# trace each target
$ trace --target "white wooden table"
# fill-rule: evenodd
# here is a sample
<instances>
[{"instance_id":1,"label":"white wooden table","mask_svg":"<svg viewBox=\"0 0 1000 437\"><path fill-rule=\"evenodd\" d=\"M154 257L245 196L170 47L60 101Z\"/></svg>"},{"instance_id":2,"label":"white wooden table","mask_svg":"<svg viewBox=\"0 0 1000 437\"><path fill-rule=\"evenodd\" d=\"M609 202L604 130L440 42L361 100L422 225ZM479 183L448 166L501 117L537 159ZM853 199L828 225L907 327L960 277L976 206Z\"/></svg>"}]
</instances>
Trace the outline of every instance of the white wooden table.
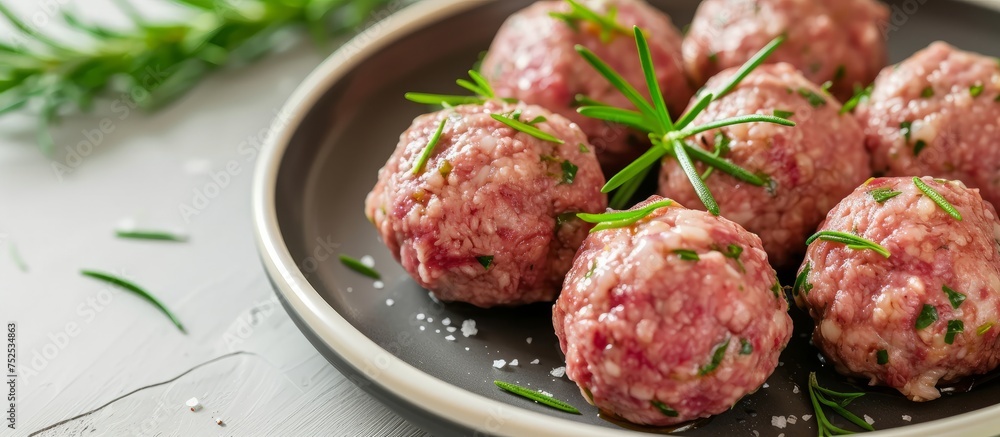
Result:
<instances>
[{"instance_id":1,"label":"white wooden table","mask_svg":"<svg viewBox=\"0 0 1000 437\"><path fill-rule=\"evenodd\" d=\"M34 120L25 114L0 118L0 324L17 323L18 372L15 430L0 427L0 436L47 435L408 435L423 434L346 380L307 342L277 302L257 258L251 227L250 188L254 157L248 153L268 131L275 114L298 83L322 60L322 54L306 43L246 68L218 73L172 107L151 115L123 110L125 102L98 102L98 115L69 117L56 131L58 168L35 147ZM147 301L79 275L83 267L123 275L146 287L176 313L189 331L184 336ZM187 244L117 240L112 233L124 219L142 227L179 230L191 236ZM15 244L29 269L22 272L9 255L9 245ZM187 409L184 401L196 396L205 407L196 413ZM41 2L26 2L24 12L41 11ZM67 147L80 150L80 160L67 156ZM182 205L193 206L198 214L183 214ZM221 190L210 188L214 176Z\"/></svg>"}]
</instances>

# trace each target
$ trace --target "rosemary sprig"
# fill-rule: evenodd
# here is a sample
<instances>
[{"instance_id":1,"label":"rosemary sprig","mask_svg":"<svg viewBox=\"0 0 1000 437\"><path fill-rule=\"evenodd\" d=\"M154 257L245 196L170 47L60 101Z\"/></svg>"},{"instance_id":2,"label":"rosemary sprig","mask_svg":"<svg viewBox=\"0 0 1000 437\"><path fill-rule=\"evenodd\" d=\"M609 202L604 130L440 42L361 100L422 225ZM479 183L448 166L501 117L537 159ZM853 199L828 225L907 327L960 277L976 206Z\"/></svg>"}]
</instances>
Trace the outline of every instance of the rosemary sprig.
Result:
<instances>
[{"instance_id":1,"label":"rosemary sprig","mask_svg":"<svg viewBox=\"0 0 1000 437\"><path fill-rule=\"evenodd\" d=\"M531 389L507 382L495 380L494 384L501 389L511 393L534 401L547 406L566 412L573 414L581 414L578 409L567 403Z\"/></svg>"},{"instance_id":2,"label":"rosemary sprig","mask_svg":"<svg viewBox=\"0 0 1000 437\"><path fill-rule=\"evenodd\" d=\"M735 76L717 93L704 93L690 110L673 122L667 110L656 76L647 41L641 29L634 26L633 33L641 66L651 100L647 100L617 72L587 48L578 45L576 49L585 60L627 98L636 109L611 108L606 105L585 106L578 108L578 112L586 116L622 124L649 133L653 147L610 179L601 191L608 192L617 189L621 190L612 199L612 206L623 207L654 163L668 155L676 159L700 199L708 211L715 215L719 215L719 207L703 178L696 170L694 164L696 160L758 186L766 185L764 179L719 156L685 143L685 139L703 132L731 125L756 122L765 122L794 127L793 121L766 115L746 115L710 122L700 126L688 127L691 122L713 101L729 92L755 68L760 65L785 39L778 37L745 64Z\"/></svg>"},{"instance_id":3,"label":"rosemary sprig","mask_svg":"<svg viewBox=\"0 0 1000 437\"><path fill-rule=\"evenodd\" d=\"M440 122L436 130L432 135L413 168L413 175L418 175L423 172L425 166L441 137L448 118L444 117Z\"/></svg>"},{"instance_id":4,"label":"rosemary sprig","mask_svg":"<svg viewBox=\"0 0 1000 437\"><path fill-rule=\"evenodd\" d=\"M917 187L921 191L926 195L944 211L958 221L962 221L962 216L958 210L946 199L938 192L923 181L918 177L913 177L913 182Z\"/></svg>"},{"instance_id":5,"label":"rosemary sprig","mask_svg":"<svg viewBox=\"0 0 1000 437\"><path fill-rule=\"evenodd\" d=\"M162 241L181 242L187 242L187 237L186 236L163 231L143 230L116 230L115 234L118 238L129 239L136 239Z\"/></svg>"},{"instance_id":6,"label":"rosemary sprig","mask_svg":"<svg viewBox=\"0 0 1000 437\"><path fill-rule=\"evenodd\" d=\"M617 23L616 19L617 13L617 9L611 6L606 14L602 15L574 0L566 0L572 10L568 13L556 12L550 12L549 15L564 22L571 28L579 32L579 22L588 22L593 24L600 28L600 38L603 43L608 43L616 33L625 36L631 35L626 28Z\"/></svg>"},{"instance_id":7,"label":"rosemary sprig","mask_svg":"<svg viewBox=\"0 0 1000 437\"><path fill-rule=\"evenodd\" d=\"M890 252L882 246L872 241L853 234L837 231L819 231L811 236L805 241L807 246L811 244L818 239L833 242L845 244L848 248L858 250L872 250L887 258L891 256Z\"/></svg>"},{"instance_id":8,"label":"rosemary sprig","mask_svg":"<svg viewBox=\"0 0 1000 437\"><path fill-rule=\"evenodd\" d=\"M457 79L456 84L474 93L474 96L466 96L424 93L408 92L403 95L406 99L416 103L432 105L453 106L465 104L481 104L488 100L496 98L495 92L489 84L481 74L474 70L469 70L468 74L471 80ZM505 101L511 101L511 99L502 99Z\"/></svg>"},{"instance_id":9,"label":"rosemary sprig","mask_svg":"<svg viewBox=\"0 0 1000 437\"><path fill-rule=\"evenodd\" d=\"M345 254L340 254L339 258L342 264L358 273L376 280L380 280L381 276L377 271L372 268L365 265L358 260Z\"/></svg>"},{"instance_id":10,"label":"rosemary sprig","mask_svg":"<svg viewBox=\"0 0 1000 437\"><path fill-rule=\"evenodd\" d=\"M189 91L209 73L223 67L242 64L258 59L280 45L282 30L292 27L306 27L317 41L325 43L331 34L342 34L355 30L366 21L372 12L388 4L390 0L332 1L300 0L273 1L263 0L161 0L187 8L191 12L182 20L163 22L141 16L129 2L123 0L116 3L132 22L121 28L112 28L86 21L72 8L64 9L59 19L75 35L65 38L54 38L19 17L5 7L0 7L0 14L15 27L15 44L0 44L0 114L26 107L38 115L38 139L40 147L45 153L52 153L54 143L48 128L70 112L90 112L98 98L124 94L133 96L135 106L149 110L161 108Z\"/></svg>"},{"instance_id":11,"label":"rosemary sprig","mask_svg":"<svg viewBox=\"0 0 1000 437\"><path fill-rule=\"evenodd\" d=\"M815 372L810 372L808 390L818 426L818 437L853 434L855 433L835 426L828 420L822 407L826 406L854 424L868 431L875 431L871 425L846 409L853 400L862 397L866 393L841 393L821 387L818 383Z\"/></svg>"},{"instance_id":12,"label":"rosemary sprig","mask_svg":"<svg viewBox=\"0 0 1000 437\"><path fill-rule=\"evenodd\" d=\"M151 303L170 319L173 324L185 335L186 331L179 319L162 303L155 297L141 287L128 280L109 274L91 270L82 270L81 274L85 276L106 282L132 292L138 295Z\"/></svg>"},{"instance_id":13,"label":"rosemary sprig","mask_svg":"<svg viewBox=\"0 0 1000 437\"><path fill-rule=\"evenodd\" d=\"M534 126L524 122L519 121L501 114L490 114L491 118L504 124L516 130L527 134L544 141L552 142L558 144L564 144L564 141Z\"/></svg>"},{"instance_id":14,"label":"rosemary sprig","mask_svg":"<svg viewBox=\"0 0 1000 437\"><path fill-rule=\"evenodd\" d=\"M597 224L590 232L592 233L604 230L629 226L635 223L649 215L654 211L660 208L671 206L674 202L668 198L660 201L654 202L642 208L634 210L598 214L582 213L578 213L577 217L588 223Z\"/></svg>"}]
</instances>

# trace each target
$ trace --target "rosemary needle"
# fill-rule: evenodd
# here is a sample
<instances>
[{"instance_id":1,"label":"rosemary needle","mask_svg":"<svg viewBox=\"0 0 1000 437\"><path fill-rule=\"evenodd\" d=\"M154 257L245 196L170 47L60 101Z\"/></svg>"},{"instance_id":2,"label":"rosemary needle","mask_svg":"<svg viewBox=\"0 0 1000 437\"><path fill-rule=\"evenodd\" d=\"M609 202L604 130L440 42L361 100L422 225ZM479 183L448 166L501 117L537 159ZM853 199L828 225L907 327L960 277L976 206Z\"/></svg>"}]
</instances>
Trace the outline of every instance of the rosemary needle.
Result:
<instances>
[{"instance_id":1,"label":"rosemary needle","mask_svg":"<svg viewBox=\"0 0 1000 437\"><path fill-rule=\"evenodd\" d=\"M91 270L81 270L82 275L106 282L132 292L147 300L155 306L173 322L173 323L182 333L186 334L186 331L179 319L162 303L155 297L139 286L128 280L109 274Z\"/></svg>"},{"instance_id":2,"label":"rosemary needle","mask_svg":"<svg viewBox=\"0 0 1000 437\"><path fill-rule=\"evenodd\" d=\"M917 187L921 191L933 201L943 210L958 221L962 221L962 216L958 210L938 192L923 181L918 177L913 177L913 182Z\"/></svg>"},{"instance_id":3,"label":"rosemary needle","mask_svg":"<svg viewBox=\"0 0 1000 437\"><path fill-rule=\"evenodd\" d=\"M666 199L649 204L642 208L634 210L599 214L580 213L576 216L585 222L598 224L589 232L597 232L602 230L619 228L631 225L651 214L655 210L673 205L673 200Z\"/></svg>"},{"instance_id":4,"label":"rosemary needle","mask_svg":"<svg viewBox=\"0 0 1000 437\"><path fill-rule=\"evenodd\" d=\"M340 253L339 258L342 264L358 273L376 280L380 280L381 276L377 271L348 255Z\"/></svg>"},{"instance_id":5,"label":"rosemary needle","mask_svg":"<svg viewBox=\"0 0 1000 437\"><path fill-rule=\"evenodd\" d=\"M118 238L130 239L154 240L158 241L187 242L187 237L185 236L163 231L141 230L132 230L128 231L124 230L116 230L115 233Z\"/></svg>"},{"instance_id":6,"label":"rosemary needle","mask_svg":"<svg viewBox=\"0 0 1000 437\"><path fill-rule=\"evenodd\" d=\"M872 250L887 258L891 256L890 252L884 247L872 241L853 234L837 231L819 231L806 240L806 246L810 245L817 239L844 244L850 249L861 250Z\"/></svg>"},{"instance_id":7,"label":"rosemary needle","mask_svg":"<svg viewBox=\"0 0 1000 437\"><path fill-rule=\"evenodd\" d=\"M527 134L539 139L563 145L564 141L531 125L500 114L491 114L491 118L504 124L516 130Z\"/></svg>"},{"instance_id":8,"label":"rosemary needle","mask_svg":"<svg viewBox=\"0 0 1000 437\"><path fill-rule=\"evenodd\" d=\"M428 142L414 167L413 172L414 175L418 175L423 172L423 170L433 151L440 139L445 125L448 118L444 117L440 122L436 130Z\"/></svg>"},{"instance_id":9,"label":"rosemary needle","mask_svg":"<svg viewBox=\"0 0 1000 437\"><path fill-rule=\"evenodd\" d=\"M566 412L574 414L581 414L578 409L567 403L536 391L507 382L495 380L494 384L501 389L514 394L537 402L550 407Z\"/></svg>"}]
</instances>

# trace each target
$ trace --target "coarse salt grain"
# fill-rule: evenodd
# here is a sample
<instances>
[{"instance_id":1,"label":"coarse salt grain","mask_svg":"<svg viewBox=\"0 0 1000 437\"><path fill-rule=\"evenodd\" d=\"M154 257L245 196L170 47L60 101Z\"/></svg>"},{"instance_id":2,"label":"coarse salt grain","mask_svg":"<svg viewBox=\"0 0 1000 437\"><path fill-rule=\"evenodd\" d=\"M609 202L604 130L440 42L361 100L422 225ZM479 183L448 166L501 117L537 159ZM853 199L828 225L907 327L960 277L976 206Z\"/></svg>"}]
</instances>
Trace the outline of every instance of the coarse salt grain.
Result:
<instances>
[{"instance_id":1,"label":"coarse salt grain","mask_svg":"<svg viewBox=\"0 0 1000 437\"><path fill-rule=\"evenodd\" d=\"M431 317L427 317L426 321L429 323L432 323L434 319Z\"/></svg>"},{"instance_id":2,"label":"coarse salt grain","mask_svg":"<svg viewBox=\"0 0 1000 437\"><path fill-rule=\"evenodd\" d=\"M197 398L194 397L185 402L188 407L189 407L192 412L197 411L201 409L201 406Z\"/></svg>"},{"instance_id":3,"label":"coarse salt grain","mask_svg":"<svg viewBox=\"0 0 1000 437\"><path fill-rule=\"evenodd\" d=\"M536 364L536 365L540 363L540 360L536 358L536 359L533 360L529 363L532 364Z\"/></svg>"},{"instance_id":4,"label":"coarse salt grain","mask_svg":"<svg viewBox=\"0 0 1000 437\"><path fill-rule=\"evenodd\" d=\"M450 326L445 329L449 332L454 332L458 329L457 328L453 326Z\"/></svg>"},{"instance_id":5,"label":"coarse salt grain","mask_svg":"<svg viewBox=\"0 0 1000 437\"><path fill-rule=\"evenodd\" d=\"M554 368L550 371L550 375L556 377L563 377L565 374L566 370L565 366L561 366L561 367Z\"/></svg>"},{"instance_id":6,"label":"coarse salt grain","mask_svg":"<svg viewBox=\"0 0 1000 437\"><path fill-rule=\"evenodd\" d=\"M802 418L803 421L808 421L814 416L810 415L803 415Z\"/></svg>"},{"instance_id":7,"label":"coarse salt grain","mask_svg":"<svg viewBox=\"0 0 1000 437\"><path fill-rule=\"evenodd\" d=\"M864 421L870 425L873 425L875 422L873 418L868 415L864 415Z\"/></svg>"},{"instance_id":8,"label":"coarse salt grain","mask_svg":"<svg viewBox=\"0 0 1000 437\"><path fill-rule=\"evenodd\" d=\"M425 326L419 326L419 330L422 331L424 331L426 329Z\"/></svg>"},{"instance_id":9,"label":"coarse salt grain","mask_svg":"<svg viewBox=\"0 0 1000 437\"><path fill-rule=\"evenodd\" d=\"M526 343L529 344L531 344L533 340L533 338L531 337L527 337L526 339Z\"/></svg>"},{"instance_id":10,"label":"coarse salt grain","mask_svg":"<svg viewBox=\"0 0 1000 437\"><path fill-rule=\"evenodd\" d=\"M447 326L451 325L451 320L450 318L446 318L441 321L442 325Z\"/></svg>"},{"instance_id":11,"label":"coarse salt grain","mask_svg":"<svg viewBox=\"0 0 1000 437\"><path fill-rule=\"evenodd\" d=\"M793 425L797 423L797 417L793 415L791 415L787 417L787 420L788 424L792 424Z\"/></svg>"},{"instance_id":12,"label":"coarse salt grain","mask_svg":"<svg viewBox=\"0 0 1000 437\"><path fill-rule=\"evenodd\" d=\"M797 385L793 385L793 393L797 394L800 393L800 390L798 386Z\"/></svg>"},{"instance_id":13,"label":"coarse salt grain","mask_svg":"<svg viewBox=\"0 0 1000 437\"><path fill-rule=\"evenodd\" d=\"M783 416L773 416L771 422L772 426L774 426L780 429L786 428L787 424L787 419Z\"/></svg>"},{"instance_id":14,"label":"coarse salt grain","mask_svg":"<svg viewBox=\"0 0 1000 437\"><path fill-rule=\"evenodd\" d=\"M364 255L359 260L361 264L367 267L372 268L373 268L375 264L374 261L373 257L369 255Z\"/></svg>"},{"instance_id":15,"label":"coarse salt grain","mask_svg":"<svg viewBox=\"0 0 1000 437\"><path fill-rule=\"evenodd\" d=\"M348 293L352 293L353 292L353 288L351 287L347 287L347 291Z\"/></svg>"},{"instance_id":16,"label":"coarse salt grain","mask_svg":"<svg viewBox=\"0 0 1000 437\"><path fill-rule=\"evenodd\" d=\"M385 302L386 306L393 306L395 302L394 301L394 300L390 298L391 299L386 299Z\"/></svg>"},{"instance_id":17,"label":"coarse salt grain","mask_svg":"<svg viewBox=\"0 0 1000 437\"><path fill-rule=\"evenodd\" d=\"M519 365L518 360L516 359L514 359L510 361L509 365L511 366L515 366L515 367Z\"/></svg>"},{"instance_id":18,"label":"coarse salt grain","mask_svg":"<svg viewBox=\"0 0 1000 437\"><path fill-rule=\"evenodd\" d=\"M461 329L462 333L464 337L468 337L476 335L478 331L475 320L470 319L463 321Z\"/></svg>"},{"instance_id":19,"label":"coarse salt grain","mask_svg":"<svg viewBox=\"0 0 1000 437\"><path fill-rule=\"evenodd\" d=\"M468 351L471 349L469 347L465 347L465 350Z\"/></svg>"},{"instance_id":20,"label":"coarse salt grain","mask_svg":"<svg viewBox=\"0 0 1000 437\"><path fill-rule=\"evenodd\" d=\"M436 333L440 334L439 333L441 332L440 329L436 329L435 332Z\"/></svg>"},{"instance_id":21,"label":"coarse salt grain","mask_svg":"<svg viewBox=\"0 0 1000 437\"><path fill-rule=\"evenodd\" d=\"M445 337L446 340L451 341L456 341L456 339L453 335L449 335Z\"/></svg>"},{"instance_id":22,"label":"coarse salt grain","mask_svg":"<svg viewBox=\"0 0 1000 437\"><path fill-rule=\"evenodd\" d=\"M764 383L762 387L766 389L767 388L769 388L769 384L768 383Z\"/></svg>"},{"instance_id":23,"label":"coarse salt grain","mask_svg":"<svg viewBox=\"0 0 1000 437\"><path fill-rule=\"evenodd\" d=\"M498 359L500 360L494 360L493 363L493 367L497 369L501 369L506 365L506 361L502 359Z\"/></svg>"},{"instance_id":24,"label":"coarse salt grain","mask_svg":"<svg viewBox=\"0 0 1000 437\"><path fill-rule=\"evenodd\" d=\"M909 422L912 420L912 417L908 415L902 415L902 420Z\"/></svg>"},{"instance_id":25,"label":"coarse salt grain","mask_svg":"<svg viewBox=\"0 0 1000 437\"><path fill-rule=\"evenodd\" d=\"M376 289L382 289L384 288L384 284L383 281L377 280L378 281L374 281L373 286Z\"/></svg>"},{"instance_id":26,"label":"coarse salt grain","mask_svg":"<svg viewBox=\"0 0 1000 437\"><path fill-rule=\"evenodd\" d=\"M416 319L419 320L424 320L426 317L424 313L419 313L416 315Z\"/></svg>"},{"instance_id":27,"label":"coarse salt grain","mask_svg":"<svg viewBox=\"0 0 1000 437\"><path fill-rule=\"evenodd\" d=\"M549 397L554 397L554 395L553 394L543 390L539 389L538 392L539 393Z\"/></svg>"}]
</instances>

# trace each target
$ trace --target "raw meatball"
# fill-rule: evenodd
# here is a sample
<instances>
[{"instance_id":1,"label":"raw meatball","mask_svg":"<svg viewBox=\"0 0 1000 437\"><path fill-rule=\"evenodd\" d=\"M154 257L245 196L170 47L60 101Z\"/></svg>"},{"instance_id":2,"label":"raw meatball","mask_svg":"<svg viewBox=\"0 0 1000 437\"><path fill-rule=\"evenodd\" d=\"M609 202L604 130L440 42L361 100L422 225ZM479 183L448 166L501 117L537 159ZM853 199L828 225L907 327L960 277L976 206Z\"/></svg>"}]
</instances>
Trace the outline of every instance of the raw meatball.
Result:
<instances>
[{"instance_id":1,"label":"raw meatball","mask_svg":"<svg viewBox=\"0 0 1000 437\"><path fill-rule=\"evenodd\" d=\"M601 212L606 206L606 197L599 191L605 181L585 135L568 120L539 107L488 102L483 105L465 105L418 117L402 135L396 150L379 173L378 182L366 200L365 210L393 255L420 285L430 290L441 300L466 302L482 307L523 304L554 299L576 251L591 227L572 217L575 212ZM547 119L534 126L564 141L564 145L542 140L513 129L491 118L489 114L506 113L521 111L520 120L527 122L541 116ZM412 170L442 119L448 119L424 171L415 176Z\"/></svg>"},{"instance_id":2,"label":"raw meatball","mask_svg":"<svg viewBox=\"0 0 1000 437\"><path fill-rule=\"evenodd\" d=\"M879 178L860 187L833 209L820 229L855 233L884 247L891 254L888 259L872 250L851 249L843 244L819 240L812 243L793 291L797 304L808 311L817 323L812 340L841 373L869 379L871 385L889 385L914 401L927 401L941 396L934 385L993 370L1000 361L1000 326L994 326L1000 317L1000 258L997 241L1000 237L1000 222L993 207L982 199L977 190L966 188L961 182L937 180L926 177L921 180L945 198L962 216L961 222L947 213L917 187L911 178Z\"/></svg>"},{"instance_id":3,"label":"raw meatball","mask_svg":"<svg viewBox=\"0 0 1000 437\"><path fill-rule=\"evenodd\" d=\"M860 104L855 113L866 133L866 143L873 155L873 168L890 176L928 175L958 180L980 189L984 198L997 206L1000 198L1000 115L1000 60L959 50L938 41L899 64L897 68L887 68L878 76L869 100Z\"/></svg>"},{"instance_id":4,"label":"raw meatball","mask_svg":"<svg viewBox=\"0 0 1000 437\"><path fill-rule=\"evenodd\" d=\"M694 125L743 114L781 114L782 110L798 126L792 127L759 123L738 125L704 133L691 139L692 143L714 152L717 144L728 142L729 152L721 155L751 172L769 177L771 183L764 187L752 186L715 169L705 182L719 203L722 214L760 236L773 266L781 267L797 264L805 247L803 243L831 208L871 174L868 164L869 158L863 146L863 134L857 122L849 115L840 115L841 105L805 78L789 64L763 65L748 76L732 93L713 103L694 121ZM660 193L687 205L703 207L687 178L674 158L666 158L660 174ZM728 70L708 82L708 89L720 88L735 70ZM699 164L699 172L707 169Z\"/></svg>"},{"instance_id":5,"label":"raw meatball","mask_svg":"<svg viewBox=\"0 0 1000 437\"><path fill-rule=\"evenodd\" d=\"M649 96L632 32L633 25L639 25L646 33L658 80L672 113L678 115L694 92L684 73L680 49L681 37L668 16L641 0L580 0L583 4L602 14L616 10L615 20L626 32L611 33L608 41L602 41L600 28L589 22L575 22L576 30L563 20L552 17L549 13L568 13L571 7L563 1L541 1L511 16L499 30L480 68L500 97L512 97L547 108L568 118L580 126L598 151L598 157L606 171L614 171L622 168L646 149L649 143L644 134L636 134L621 126L581 116L576 111L575 95L581 94L613 106L631 108L632 104L574 50L575 44L583 45L598 55L641 92Z\"/></svg>"},{"instance_id":6,"label":"raw meatball","mask_svg":"<svg viewBox=\"0 0 1000 437\"><path fill-rule=\"evenodd\" d=\"M787 62L799 69L814 83L833 82L832 93L843 102L853 95L855 86L863 87L869 85L888 60L884 34L889 15L889 8L874 0L705 0L700 5L683 45L683 56L689 73L694 81L701 84L722 70L741 65L772 40L781 35L788 36L785 42L767 61L771 63Z\"/></svg>"},{"instance_id":7,"label":"raw meatball","mask_svg":"<svg viewBox=\"0 0 1000 437\"><path fill-rule=\"evenodd\" d=\"M787 303L758 237L728 219L674 205L658 209L633 226L594 232L584 242L567 277L553 311L554 328L566 357L567 376L577 383L587 400L602 410L639 424L669 425L722 413L744 396L758 389L775 369L779 355L789 340L792 330ZM663 198L655 196L633 208L637 209Z\"/></svg>"}]
</instances>

